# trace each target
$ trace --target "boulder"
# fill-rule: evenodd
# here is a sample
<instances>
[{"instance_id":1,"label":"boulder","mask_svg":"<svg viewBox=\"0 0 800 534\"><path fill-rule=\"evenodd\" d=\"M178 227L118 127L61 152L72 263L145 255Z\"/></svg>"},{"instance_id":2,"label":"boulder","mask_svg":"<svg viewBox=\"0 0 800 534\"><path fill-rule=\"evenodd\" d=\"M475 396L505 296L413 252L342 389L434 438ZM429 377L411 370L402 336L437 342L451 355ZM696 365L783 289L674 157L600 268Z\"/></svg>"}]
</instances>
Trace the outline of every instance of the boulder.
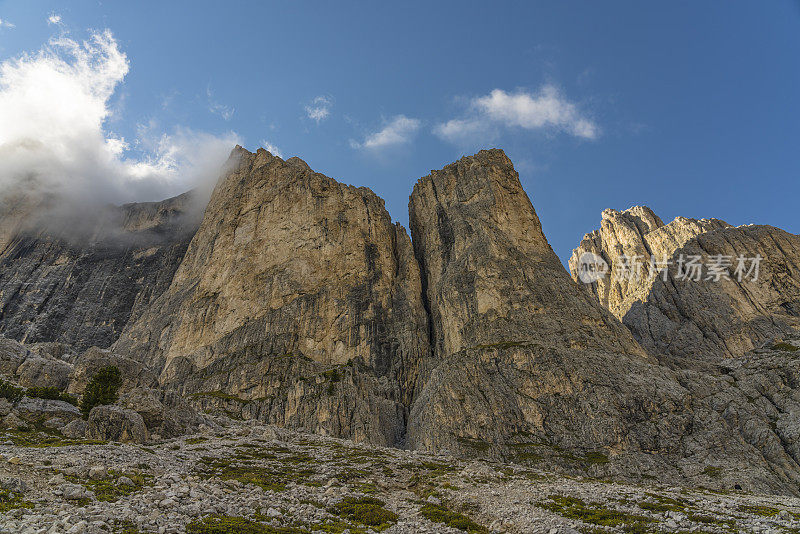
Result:
<instances>
[{"instance_id":1,"label":"boulder","mask_svg":"<svg viewBox=\"0 0 800 534\"><path fill-rule=\"evenodd\" d=\"M37 398L23 397L17 404L15 410L18 415L24 420L32 423L46 420L57 417L65 421L71 421L81 417L80 410L74 405L64 401Z\"/></svg>"},{"instance_id":2,"label":"boulder","mask_svg":"<svg viewBox=\"0 0 800 534\"><path fill-rule=\"evenodd\" d=\"M38 356L29 357L18 367L17 372L19 383L26 388L31 387L54 387L65 391L69 384L71 374L73 370L73 366L66 362L52 358Z\"/></svg>"},{"instance_id":3,"label":"boulder","mask_svg":"<svg viewBox=\"0 0 800 534\"><path fill-rule=\"evenodd\" d=\"M61 428L61 433L66 437L72 439L83 439L86 437L87 425L86 421L82 419L75 419Z\"/></svg>"},{"instance_id":4,"label":"boulder","mask_svg":"<svg viewBox=\"0 0 800 534\"><path fill-rule=\"evenodd\" d=\"M120 397L118 404L128 409L135 411L141 415L147 428L151 430L161 426L164 421L164 412L165 408L160 399L162 393L157 390L146 388L135 388Z\"/></svg>"},{"instance_id":5,"label":"boulder","mask_svg":"<svg viewBox=\"0 0 800 534\"><path fill-rule=\"evenodd\" d=\"M93 408L88 416L86 435L88 439L120 442L145 443L148 439L148 433L142 416L134 411L114 405L104 405Z\"/></svg>"},{"instance_id":6,"label":"boulder","mask_svg":"<svg viewBox=\"0 0 800 534\"><path fill-rule=\"evenodd\" d=\"M66 483L61 485L59 489L64 499L69 500L94 499L94 494L83 486L79 484L70 483Z\"/></svg>"},{"instance_id":7,"label":"boulder","mask_svg":"<svg viewBox=\"0 0 800 534\"><path fill-rule=\"evenodd\" d=\"M13 412L3 418L2 425L3 428L14 430L27 428L28 425Z\"/></svg>"},{"instance_id":8,"label":"boulder","mask_svg":"<svg viewBox=\"0 0 800 534\"><path fill-rule=\"evenodd\" d=\"M114 366L120 370L123 382L120 390L124 392L133 388L142 383L151 383L151 377L140 363L132 359L119 355L111 350L91 347L77 358L69 383L68 392L72 394L82 394L86 386L93 376L101 369L105 367Z\"/></svg>"},{"instance_id":9,"label":"boulder","mask_svg":"<svg viewBox=\"0 0 800 534\"><path fill-rule=\"evenodd\" d=\"M29 351L22 345L16 341L7 338L0 335L0 376L11 377L16 376L17 370L22 363L29 355Z\"/></svg>"}]
</instances>

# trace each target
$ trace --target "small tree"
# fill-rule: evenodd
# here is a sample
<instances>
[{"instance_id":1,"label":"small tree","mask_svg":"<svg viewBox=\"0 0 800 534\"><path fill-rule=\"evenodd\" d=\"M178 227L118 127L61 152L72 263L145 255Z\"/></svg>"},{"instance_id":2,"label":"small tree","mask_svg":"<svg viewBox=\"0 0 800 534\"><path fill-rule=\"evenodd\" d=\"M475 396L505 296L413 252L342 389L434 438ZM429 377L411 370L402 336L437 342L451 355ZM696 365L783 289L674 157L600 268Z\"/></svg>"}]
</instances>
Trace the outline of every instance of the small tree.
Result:
<instances>
[{"instance_id":1,"label":"small tree","mask_svg":"<svg viewBox=\"0 0 800 534\"><path fill-rule=\"evenodd\" d=\"M92 408L99 405L113 404L118 398L118 390L122 383L120 370L115 366L103 367L98 371L94 375L88 383L81 398L80 407L82 414L87 418Z\"/></svg>"}]
</instances>

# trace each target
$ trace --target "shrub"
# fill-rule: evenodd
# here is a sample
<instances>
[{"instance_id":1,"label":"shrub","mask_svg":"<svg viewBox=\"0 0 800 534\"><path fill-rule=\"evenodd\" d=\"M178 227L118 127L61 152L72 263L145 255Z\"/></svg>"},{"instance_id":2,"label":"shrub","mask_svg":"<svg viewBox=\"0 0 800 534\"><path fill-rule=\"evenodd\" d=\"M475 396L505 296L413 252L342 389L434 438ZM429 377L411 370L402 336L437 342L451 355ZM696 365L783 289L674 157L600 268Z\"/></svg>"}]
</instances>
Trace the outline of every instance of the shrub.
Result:
<instances>
[{"instance_id":1,"label":"shrub","mask_svg":"<svg viewBox=\"0 0 800 534\"><path fill-rule=\"evenodd\" d=\"M480 534L489 532L487 528L475 522L465 515L452 511L443 506L430 503L425 503L420 511L421 515L432 522L444 524L452 528L455 528L470 533Z\"/></svg>"},{"instance_id":2,"label":"shrub","mask_svg":"<svg viewBox=\"0 0 800 534\"><path fill-rule=\"evenodd\" d=\"M333 507L330 512L355 522L372 527L379 531L386 529L392 524L397 522L398 515L382 507L386 504L378 499L370 497L357 498L351 497L347 497Z\"/></svg>"},{"instance_id":3,"label":"shrub","mask_svg":"<svg viewBox=\"0 0 800 534\"><path fill-rule=\"evenodd\" d=\"M13 385L0 379L0 397L7 399L11 402L15 402L22 398L24 394L24 389Z\"/></svg>"},{"instance_id":4,"label":"shrub","mask_svg":"<svg viewBox=\"0 0 800 534\"><path fill-rule=\"evenodd\" d=\"M68 394L55 387L33 387L26 390L25 395L29 397L36 398L65 401L74 405L79 404L75 396Z\"/></svg>"},{"instance_id":5,"label":"shrub","mask_svg":"<svg viewBox=\"0 0 800 534\"><path fill-rule=\"evenodd\" d=\"M122 382L120 370L114 366L109 366L101 369L91 378L84 391L80 404L81 411L86 418L94 406L113 404L118 399L118 390Z\"/></svg>"}]
</instances>

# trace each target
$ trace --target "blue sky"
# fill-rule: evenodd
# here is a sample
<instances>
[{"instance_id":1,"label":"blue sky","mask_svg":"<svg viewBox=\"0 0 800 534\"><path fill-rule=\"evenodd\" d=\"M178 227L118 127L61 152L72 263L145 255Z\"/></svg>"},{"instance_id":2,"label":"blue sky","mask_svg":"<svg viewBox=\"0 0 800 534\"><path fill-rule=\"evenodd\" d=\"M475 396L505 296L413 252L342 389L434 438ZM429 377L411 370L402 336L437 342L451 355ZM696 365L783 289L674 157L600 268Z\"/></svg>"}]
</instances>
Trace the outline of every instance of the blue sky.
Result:
<instances>
[{"instance_id":1,"label":"blue sky","mask_svg":"<svg viewBox=\"0 0 800 534\"><path fill-rule=\"evenodd\" d=\"M238 140L250 150L269 144L286 157L298 155L316 170L347 183L368 186L384 199L393 218L406 225L408 196L417 178L479 148L499 146L512 158L554 249L564 261L584 234L598 226L602 209L647 204L667 221L677 216L722 218L733 224L772 224L797 234L800 190L800 3L791 1L647 2L402 2L129 2L0 0L0 61L9 66L27 52L29 62L54 37L80 43L106 30L126 64L101 80L113 80L107 94L86 99L87 110L101 99L107 111L97 114L105 138L124 141L114 154L128 165L126 177L148 172L177 188L185 184L173 175L198 171L163 163L164 153ZM28 121L8 111L20 106L69 107L71 101L52 103L52 96L32 102L21 88L0 107L0 144L23 135L19 127L3 129L2 121ZM38 70L7 72L3 84L18 83ZM44 122L54 141L71 134ZM157 195L163 190L157 187L130 192L139 196ZM79 172L99 180L108 173L83 168ZM97 120L87 120L81 139L89 138ZM208 163L187 155L197 168ZM64 116L64 130L75 117Z\"/></svg>"}]
</instances>

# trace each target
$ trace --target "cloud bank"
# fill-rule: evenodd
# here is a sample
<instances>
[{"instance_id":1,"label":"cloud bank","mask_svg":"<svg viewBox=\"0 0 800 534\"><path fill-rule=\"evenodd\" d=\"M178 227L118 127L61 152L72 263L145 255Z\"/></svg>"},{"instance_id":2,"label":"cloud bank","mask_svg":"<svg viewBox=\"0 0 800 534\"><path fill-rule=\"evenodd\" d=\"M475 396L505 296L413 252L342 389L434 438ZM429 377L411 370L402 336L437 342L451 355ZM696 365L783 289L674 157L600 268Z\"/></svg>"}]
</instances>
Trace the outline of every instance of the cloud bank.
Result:
<instances>
[{"instance_id":1,"label":"cloud bank","mask_svg":"<svg viewBox=\"0 0 800 534\"><path fill-rule=\"evenodd\" d=\"M402 115L396 115L384 125L382 129L366 136L363 142L350 141L351 146L358 149L377 150L409 143L420 128L421 124L420 120Z\"/></svg>"},{"instance_id":2,"label":"cloud bank","mask_svg":"<svg viewBox=\"0 0 800 534\"><path fill-rule=\"evenodd\" d=\"M596 124L581 113L576 105L565 98L555 86L545 85L537 93L523 92L509 93L497 88L487 95L472 99L464 117L437 124L433 130L434 134L446 141L459 145L483 141L494 141L503 129L546 130L564 132L579 138L594 139L600 135L600 129Z\"/></svg>"},{"instance_id":3,"label":"cloud bank","mask_svg":"<svg viewBox=\"0 0 800 534\"><path fill-rule=\"evenodd\" d=\"M0 196L22 192L27 194L36 191L86 203L118 203L139 200L159 200L185 191L191 188L215 183L222 165L238 139L232 132L221 137L179 128L169 133L159 133L152 127L142 127L132 144L107 129L107 124L113 113L110 103L112 96L129 71L129 61L109 31L93 33L88 41L80 42L64 37L55 38L36 53L23 55L0 63Z\"/></svg>"}]
</instances>

